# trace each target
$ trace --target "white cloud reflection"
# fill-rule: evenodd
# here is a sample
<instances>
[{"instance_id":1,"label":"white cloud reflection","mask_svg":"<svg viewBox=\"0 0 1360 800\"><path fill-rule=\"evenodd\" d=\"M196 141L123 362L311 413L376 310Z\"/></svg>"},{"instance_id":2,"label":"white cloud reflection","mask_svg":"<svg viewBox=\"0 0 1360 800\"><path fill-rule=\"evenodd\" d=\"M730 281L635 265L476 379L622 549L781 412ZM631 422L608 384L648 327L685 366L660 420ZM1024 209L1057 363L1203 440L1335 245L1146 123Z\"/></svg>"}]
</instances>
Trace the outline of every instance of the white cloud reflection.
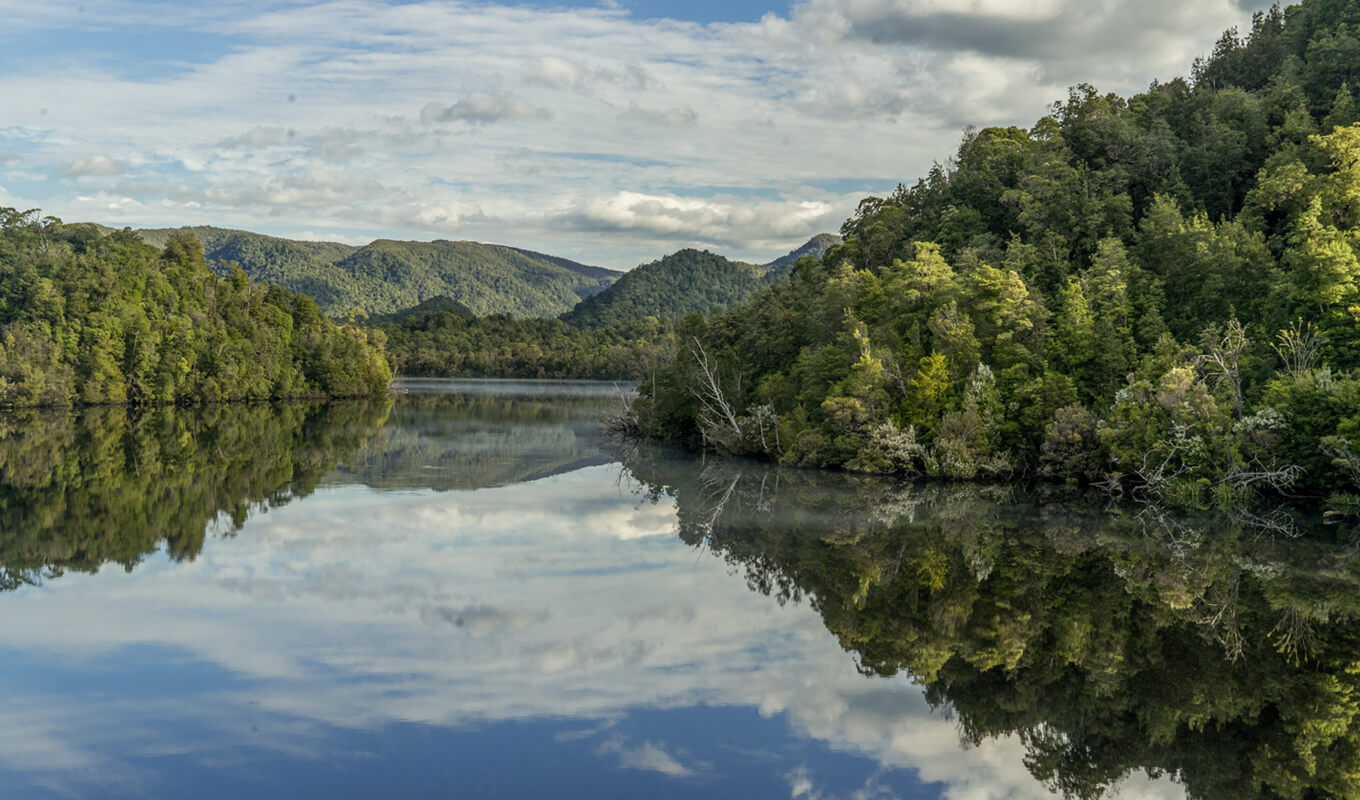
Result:
<instances>
[{"instance_id":1,"label":"white cloud reflection","mask_svg":"<svg viewBox=\"0 0 1360 800\"><path fill-rule=\"evenodd\" d=\"M240 741L304 757L322 757L327 727L372 731L399 721L445 726L506 720L579 718L603 763L688 780L709 769L657 739L625 740L607 724L634 709L677 709L705 705L757 708L763 716L783 714L800 734L873 759L886 769L913 769L951 800L1051 797L1023 768L1023 748L1013 736L962 750L954 723L928 708L920 689L904 678L866 681L808 606L780 605L751 591L718 560L687 548L673 536L674 509L668 501L645 503L616 486L616 467L593 467L526 485L473 492L375 493L361 487L338 487L257 517L234 539L211 541L196 562L175 565L155 559L129 574L110 568L95 576L71 575L3 597L0 642L28 661L75 669L113 663L123 654L152 646L232 674L235 680L162 700L72 695L28 685L24 673L0 668L9 703L0 709L0 763L53 789L78 787L81 774L132 784L149 779L117 754L166 753L207 763L232 758ZM1180 798L1179 788L1134 777L1123 788L1122 798ZM178 739L147 721L185 717L212 736ZM813 772L802 772L793 796L825 797Z\"/></svg>"}]
</instances>

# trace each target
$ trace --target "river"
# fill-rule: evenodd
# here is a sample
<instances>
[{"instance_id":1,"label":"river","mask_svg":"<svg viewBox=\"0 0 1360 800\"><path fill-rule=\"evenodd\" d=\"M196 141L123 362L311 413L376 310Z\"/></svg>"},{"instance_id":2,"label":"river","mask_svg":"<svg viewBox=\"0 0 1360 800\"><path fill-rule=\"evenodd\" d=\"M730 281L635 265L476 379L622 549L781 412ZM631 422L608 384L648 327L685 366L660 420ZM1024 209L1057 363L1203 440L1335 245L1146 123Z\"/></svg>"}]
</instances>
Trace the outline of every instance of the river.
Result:
<instances>
[{"instance_id":1,"label":"river","mask_svg":"<svg viewBox=\"0 0 1360 800\"><path fill-rule=\"evenodd\" d=\"M415 381L389 402L22 414L0 419L0 779L10 797L633 797L954 798L1347 796L1360 764L1360 565L1349 531L1313 528L1306 515L1270 511L1188 518L1005 487L930 486L705 458L661 447L616 448L597 423L618 389L593 383Z\"/></svg>"}]
</instances>

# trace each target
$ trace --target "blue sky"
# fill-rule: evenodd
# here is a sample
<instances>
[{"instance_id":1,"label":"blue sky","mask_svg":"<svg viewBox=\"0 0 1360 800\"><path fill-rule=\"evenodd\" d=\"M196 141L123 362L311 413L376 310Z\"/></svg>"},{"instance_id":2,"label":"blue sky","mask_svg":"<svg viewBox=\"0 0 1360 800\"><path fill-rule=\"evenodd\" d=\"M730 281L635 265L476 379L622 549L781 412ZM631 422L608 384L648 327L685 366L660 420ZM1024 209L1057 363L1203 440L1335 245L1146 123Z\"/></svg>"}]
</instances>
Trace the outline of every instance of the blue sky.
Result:
<instances>
[{"instance_id":1,"label":"blue sky","mask_svg":"<svg viewBox=\"0 0 1360 800\"><path fill-rule=\"evenodd\" d=\"M63 218L136 226L215 224L296 237L362 242L375 238L463 238L517 245L623 269L686 246L705 247L738 257L765 261L841 224L864 195L889 191L949 157L964 125L1031 124L1075 82L1127 93L1181 73L1229 26L1246 24L1251 9L1233 0L801 0L789 3L636 1L534 4L422 0L261 0L192 4L123 0L0 1L0 205L36 207Z\"/></svg>"}]
</instances>

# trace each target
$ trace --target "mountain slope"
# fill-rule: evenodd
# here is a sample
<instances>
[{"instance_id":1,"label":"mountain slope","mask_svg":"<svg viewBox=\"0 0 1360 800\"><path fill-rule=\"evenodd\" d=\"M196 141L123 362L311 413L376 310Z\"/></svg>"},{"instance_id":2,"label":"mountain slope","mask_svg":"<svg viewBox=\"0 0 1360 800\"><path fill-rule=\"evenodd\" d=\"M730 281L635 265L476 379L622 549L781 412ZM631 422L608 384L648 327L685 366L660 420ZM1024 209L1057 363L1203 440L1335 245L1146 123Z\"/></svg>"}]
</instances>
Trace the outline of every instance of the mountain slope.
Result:
<instances>
[{"instance_id":1,"label":"mountain slope","mask_svg":"<svg viewBox=\"0 0 1360 800\"><path fill-rule=\"evenodd\" d=\"M467 306L445 295L441 295L426 300L415 306L393 313L371 317L371 322L376 324L400 322L433 314L448 312L460 317L469 319L477 317Z\"/></svg>"},{"instance_id":2,"label":"mountain slope","mask_svg":"<svg viewBox=\"0 0 1360 800\"><path fill-rule=\"evenodd\" d=\"M588 327L601 327L650 316L661 317L678 316L693 311L706 311L728 307L744 300L759 288L768 270L764 267L732 261L707 251L685 249L627 272L605 291L585 299L561 318L571 323Z\"/></svg>"},{"instance_id":3,"label":"mountain slope","mask_svg":"<svg viewBox=\"0 0 1360 800\"><path fill-rule=\"evenodd\" d=\"M248 232L211 227L139 230L142 239L160 246L178 229L193 234L203 243L206 257L224 271L224 262L237 261L251 278L312 296L329 316L343 316L358 308L372 314L393 313L438 296L447 296L480 315L502 313L520 317L553 316L568 310L583 298L596 294L612 283L618 272L500 245L442 240L431 242L379 240L362 247L335 243L298 241Z\"/></svg>"},{"instance_id":4,"label":"mountain slope","mask_svg":"<svg viewBox=\"0 0 1360 800\"><path fill-rule=\"evenodd\" d=\"M773 280L787 275L799 259L806 257L821 258L828 249L843 242L838 234L822 233L813 237L803 245L798 248L766 265L769 269L768 279Z\"/></svg>"},{"instance_id":5,"label":"mountain slope","mask_svg":"<svg viewBox=\"0 0 1360 800\"><path fill-rule=\"evenodd\" d=\"M787 275L793 264L805 256L819 257L831 247L840 243L840 236L824 233L816 236L795 250L765 265L756 265L731 260L709 252L690 249L680 251L626 273L612 285L597 295L585 299L562 319L579 325L599 327L638 320L651 316L660 318L680 316L693 311L705 312L731 307L744 301L764 285Z\"/></svg>"}]
</instances>

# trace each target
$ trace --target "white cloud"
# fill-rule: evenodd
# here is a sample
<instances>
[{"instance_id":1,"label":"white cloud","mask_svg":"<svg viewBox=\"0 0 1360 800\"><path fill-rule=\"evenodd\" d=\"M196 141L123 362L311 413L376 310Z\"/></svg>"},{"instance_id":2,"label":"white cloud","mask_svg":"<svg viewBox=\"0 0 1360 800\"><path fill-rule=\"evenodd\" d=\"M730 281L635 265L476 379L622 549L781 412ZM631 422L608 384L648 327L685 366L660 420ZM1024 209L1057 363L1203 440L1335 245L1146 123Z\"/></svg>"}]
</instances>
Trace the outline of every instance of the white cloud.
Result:
<instances>
[{"instance_id":1,"label":"white cloud","mask_svg":"<svg viewBox=\"0 0 1360 800\"><path fill-rule=\"evenodd\" d=\"M85 158L77 159L68 163L62 170L62 175L66 177L97 176L113 176L125 173L129 168L129 164L124 161L113 159L103 155L96 155Z\"/></svg>"},{"instance_id":2,"label":"white cloud","mask_svg":"<svg viewBox=\"0 0 1360 800\"><path fill-rule=\"evenodd\" d=\"M821 230L839 227L839 205L822 200L792 201L753 200L733 197L700 198L621 192L610 197L589 199L560 216L560 224L579 230L633 234L645 237L702 243L729 244L745 240L773 241L796 236L808 230Z\"/></svg>"},{"instance_id":3,"label":"white cloud","mask_svg":"<svg viewBox=\"0 0 1360 800\"><path fill-rule=\"evenodd\" d=\"M579 89L583 87L586 74L584 69L575 62L559 56L549 55L534 60L526 69L526 74L530 81L551 87Z\"/></svg>"},{"instance_id":4,"label":"white cloud","mask_svg":"<svg viewBox=\"0 0 1360 800\"><path fill-rule=\"evenodd\" d=\"M678 107L660 110L653 110L645 109L633 102L626 115L649 124L667 128L679 128L692 127L698 123L699 115L694 109L687 106L682 108Z\"/></svg>"},{"instance_id":5,"label":"white cloud","mask_svg":"<svg viewBox=\"0 0 1360 800\"><path fill-rule=\"evenodd\" d=\"M695 770L684 765L662 747L649 741L635 747L629 747L620 736L605 741L598 749L597 753L617 755L621 768L655 772L672 777L688 777L695 774Z\"/></svg>"},{"instance_id":6,"label":"white cloud","mask_svg":"<svg viewBox=\"0 0 1360 800\"><path fill-rule=\"evenodd\" d=\"M506 120L522 120L547 119L551 117L551 112L544 108L538 107L519 97L506 97L477 93L464 98L449 106L442 106L436 103L426 104L421 110L421 119L428 122L445 122L460 121L478 125L488 124Z\"/></svg>"},{"instance_id":7,"label":"white cloud","mask_svg":"<svg viewBox=\"0 0 1360 800\"><path fill-rule=\"evenodd\" d=\"M25 131L25 161L50 174L115 176L135 164L142 184L177 188L103 217L109 224L224 224L242 228L318 229L406 238L455 237L497 241L623 268L656 258L679 242L714 242L733 256L762 262L798 245L813 233L837 229L863 194L822 189L850 179L888 187L913 180L954 150L963 124L1030 124L1077 80L1128 93L1187 70L1193 57L1208 51L1225 26L1246 24L1250 9L1232 1L1079 0L809 0L755 23L702 25L632 17L620 8L568 9L427 0L400 4L369 0L176 7L105 0L17 15L27 31L137 26L188 41L203 33L231 37L232 49L133 78L80 51L31 60L0 83L9 131ZM16 202L73 219L74 190L38 185ZM665 198L658 206L620 214L621 197L696 198L708 211ZM773 198L795 213L781 223L773 207L733 210L751 196ZM825 213L802 214L801 203L829 204ZM563 154L604 154L608 159L572 160Z\"/></svg>"},{"instance_id":8,"label":"white cloud","mask_svg":"<svg viewBox=\"0 0 1360 800\"><path fill-rule=\"evenodd\" d=\"M285 142L294 135L295 131L279 126L255 126L241 134L225 138L217 142L217 147L224 149L260 149L278 145Z\"/></svg>"}]
</instances>

